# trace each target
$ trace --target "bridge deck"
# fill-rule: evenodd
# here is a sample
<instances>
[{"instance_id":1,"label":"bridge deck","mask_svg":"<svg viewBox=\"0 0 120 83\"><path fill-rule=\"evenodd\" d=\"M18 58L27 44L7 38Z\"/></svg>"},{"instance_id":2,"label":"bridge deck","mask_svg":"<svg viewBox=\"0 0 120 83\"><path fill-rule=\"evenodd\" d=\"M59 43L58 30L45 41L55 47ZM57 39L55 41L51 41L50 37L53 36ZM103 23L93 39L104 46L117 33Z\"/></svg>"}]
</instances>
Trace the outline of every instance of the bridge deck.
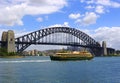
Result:
<instances>
[{"instance_id":1,"label":"bridge deck","mask_svg":"<svg viewBox=\"0 0 120 83\"><path fill-rule=\"evenodd\" d=\"M81 47L94 48L102 48L94 45L84 45L73 43L56 43L44 42L14 42L17 44L28 44L32 45L30 44L41 45L56 45L69 46L77 46Z\"/></svg>"}]
</instances>

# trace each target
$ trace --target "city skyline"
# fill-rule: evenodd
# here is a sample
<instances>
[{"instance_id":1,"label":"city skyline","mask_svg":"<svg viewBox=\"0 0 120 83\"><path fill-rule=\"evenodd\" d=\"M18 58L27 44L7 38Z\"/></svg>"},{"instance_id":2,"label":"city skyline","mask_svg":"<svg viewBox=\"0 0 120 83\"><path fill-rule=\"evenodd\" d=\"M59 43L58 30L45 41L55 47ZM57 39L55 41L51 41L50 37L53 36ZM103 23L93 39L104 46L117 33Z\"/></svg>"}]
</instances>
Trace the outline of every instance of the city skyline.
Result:
<instances>
[{"instance_id":1,"label":"city skyline","mask_svg":"<svg viewBox=\"0 0 120 83\"><path fill-rule=\"evenodd\" d=\"M116 49L120 49L120 25L120 21L119 17L120 13L120 1L118 0L51 0L53 1L49 0L1 0L0 3L0 28L0 37L2 33L2 32L10 29L15 31L15 36L17 37L43 28L57 26L64 26L69 27L76 28L86 33L99 42L104 41L106 41L108 47L112 47ZM49 47L52 48L52 46Z\"/></svg>"}]
</instances>

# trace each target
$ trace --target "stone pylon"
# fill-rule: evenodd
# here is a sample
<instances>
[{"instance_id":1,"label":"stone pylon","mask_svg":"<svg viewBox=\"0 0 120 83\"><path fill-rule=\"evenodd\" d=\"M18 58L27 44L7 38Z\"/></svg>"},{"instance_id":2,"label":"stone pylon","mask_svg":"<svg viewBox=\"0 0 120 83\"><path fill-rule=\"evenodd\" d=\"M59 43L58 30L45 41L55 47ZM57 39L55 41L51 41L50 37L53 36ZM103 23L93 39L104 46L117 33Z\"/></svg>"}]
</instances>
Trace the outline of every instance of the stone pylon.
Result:
<instances>
[{"instance_id":1,"label":"stone pylon","mask_svg":"<svg viewBox=\"0 0 120 83\"><path fill-rule=\"evenodd\" d=\"M1 45L2 47L7 49L7 52L15 52L15 41L14 32L12 30L8 30L8 32L3 32L2 35L2 39L0 40L7 42Z\"/></svg>"},{"instance_id":2,"label":"stone pylon","mask_svg":"<svg viewBox=\"0 0 120 83\"><path fill-rule=\"evenodd\" d=\"M11 30L9 30L7 34L7 51L10 52L15 52L15 41L14 32Z\"/></svg>"},{"instance_id":3,"label":"stone pylon","mask_svg":"<svg viewBox=\"0 0 120 83\"><path fill-rule=\"evenodd\" d=\"M2 36L1 40L6 42L7 40L7 32L4 31L2 34ZM2 43L1 46L3 48L7 48L7 44L6 43Z\"/></svg>"},{"instance_id":4,"label":"stone pylon","mask_svg":"<svg viewBox=\"0 0 120 83\"><path fill-rule=\"evenodd\" d=\"M103 50L103 54L104 56L108 54L107 53L106 41L103 41L102 44Z\"/></svg>"}]
</instances>

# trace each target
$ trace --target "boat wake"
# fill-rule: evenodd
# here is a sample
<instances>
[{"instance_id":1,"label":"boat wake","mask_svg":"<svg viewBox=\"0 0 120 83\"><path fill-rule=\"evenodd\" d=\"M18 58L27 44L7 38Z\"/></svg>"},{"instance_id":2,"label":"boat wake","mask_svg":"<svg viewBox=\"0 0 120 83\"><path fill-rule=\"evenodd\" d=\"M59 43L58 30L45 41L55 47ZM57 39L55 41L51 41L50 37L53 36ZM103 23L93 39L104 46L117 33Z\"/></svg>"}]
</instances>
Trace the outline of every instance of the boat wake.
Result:
<instances>
[{"instance_id":1,"label":"boat wake","mask_svg":"<svg viewBox=\"0 0 120 83\"><path fill-rule=\"evenodd\" d=\"M44 62L50 62L52 60L20 60L18 61L0 61L0 63L31 63Z\"/></svg>"}]
</instances>

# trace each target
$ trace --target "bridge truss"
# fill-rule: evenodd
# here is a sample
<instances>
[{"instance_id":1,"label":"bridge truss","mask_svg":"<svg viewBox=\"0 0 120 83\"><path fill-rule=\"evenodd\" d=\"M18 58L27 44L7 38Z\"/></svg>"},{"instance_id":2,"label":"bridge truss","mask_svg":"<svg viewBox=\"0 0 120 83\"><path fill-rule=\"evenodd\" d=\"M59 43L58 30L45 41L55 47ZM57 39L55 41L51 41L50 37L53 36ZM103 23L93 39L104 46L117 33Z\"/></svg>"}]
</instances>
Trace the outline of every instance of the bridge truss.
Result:
<instances>
[{"instance_id":1,"label":"bridge truss","mask_svg":"<svg viewBox=\"0 0 120 83\"><path fill-rule=\"evenodd\" d=\"M100 47L100 44L97 42L95 40L85 33L81 31L74 28L64 27L53 27L49 28L41 29L37 31L35 31L30 33L19 37L15 39L17 50L19 52L21 52L31 45L34 44L38 45L37 44L53 45L61 45L76 46L85 47L94 49Z\"/></svg>"}]
</instances>

